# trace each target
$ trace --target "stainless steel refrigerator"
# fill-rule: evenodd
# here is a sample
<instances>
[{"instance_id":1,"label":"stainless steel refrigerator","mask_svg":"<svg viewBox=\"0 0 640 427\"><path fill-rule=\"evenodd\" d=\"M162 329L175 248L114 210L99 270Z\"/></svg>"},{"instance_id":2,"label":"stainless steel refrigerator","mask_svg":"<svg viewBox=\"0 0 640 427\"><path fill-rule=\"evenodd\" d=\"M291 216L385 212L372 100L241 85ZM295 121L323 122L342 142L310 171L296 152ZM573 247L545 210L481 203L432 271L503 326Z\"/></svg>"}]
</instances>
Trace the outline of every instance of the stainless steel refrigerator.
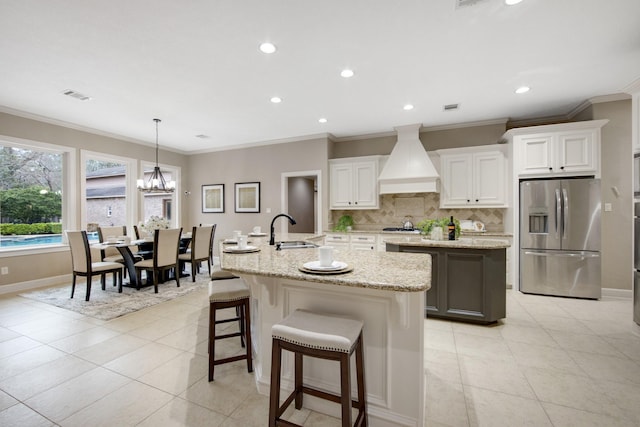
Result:
<instances>
[{"instance_id":1,"label":"stainless steel refrigerator","mask_svg":"<svg viewBox=\"0 0 640 427\"><path fill-rule=\"evenodd\" d=\"M601 206L600 195L600 180L592 178L574 178L570 179L549 179L520 181L520 291L526 293L595 299L601 298L600 217Z\"/></svg>"}]
</instances>

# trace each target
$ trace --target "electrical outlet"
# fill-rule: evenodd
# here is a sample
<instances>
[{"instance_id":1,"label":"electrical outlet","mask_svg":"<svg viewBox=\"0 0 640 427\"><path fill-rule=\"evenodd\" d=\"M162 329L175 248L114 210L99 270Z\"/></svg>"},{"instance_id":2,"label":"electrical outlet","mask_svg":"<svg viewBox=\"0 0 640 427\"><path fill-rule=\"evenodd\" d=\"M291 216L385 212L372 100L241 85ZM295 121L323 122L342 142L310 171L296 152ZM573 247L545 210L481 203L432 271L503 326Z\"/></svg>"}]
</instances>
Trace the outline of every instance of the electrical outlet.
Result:
<instances>
[{"instance_id":1,"label":"electrical outlet","mask_svg":"<svg viewBox=\"0 0 640 427\"><path fill-rule=\"evenodd\" d=\"M605 202L604 207L605 212L611 212L612 210L612 204L610 203L606 203Z\"/></svg>"},{"instance_id":2,"label":"electrical outlet","mask_svg":"<svg viewBox=\"0 0 640 427\"><path fill-rule=\"evenodd\" d=\"M6 267L1 267L0 274L5 275L9 274L9 270L8 267L4 266Z\"/></svg>"}]
</instances>

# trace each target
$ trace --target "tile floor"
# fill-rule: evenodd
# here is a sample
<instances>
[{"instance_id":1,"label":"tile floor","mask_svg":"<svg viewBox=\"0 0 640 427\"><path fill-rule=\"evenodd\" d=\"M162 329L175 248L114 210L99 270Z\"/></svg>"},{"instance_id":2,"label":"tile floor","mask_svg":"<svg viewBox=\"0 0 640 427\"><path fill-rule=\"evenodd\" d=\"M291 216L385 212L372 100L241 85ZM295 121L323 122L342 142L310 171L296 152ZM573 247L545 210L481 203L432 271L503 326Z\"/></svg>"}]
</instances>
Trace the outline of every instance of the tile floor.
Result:
<instances>
[{"instance_id":1,"label":"tile floor","mask_svg":"<svg viewBox=\"0 0 640 427\"><path fill-rule=\"evenodd\" d=\"M258 394L244 361L216 367L216 382L207 382L207 352L208 302L205 289L108 322L100 321L14 295L0 296L0 426L207 426L238 427L265 426L269 398ZM599 302L534 296L508 291L508 318L494 326L481 326L431 319L425 320L425 372L427 383L426 416L427 426L639 426L640 420L640 329L631 320L631 301L605 298ZM339 426L339 420L303 409L289 412L289 420L308 426ZM242 351L236 343L226 339L218 346L224 355Z\"/></svg>"}]
</instances>

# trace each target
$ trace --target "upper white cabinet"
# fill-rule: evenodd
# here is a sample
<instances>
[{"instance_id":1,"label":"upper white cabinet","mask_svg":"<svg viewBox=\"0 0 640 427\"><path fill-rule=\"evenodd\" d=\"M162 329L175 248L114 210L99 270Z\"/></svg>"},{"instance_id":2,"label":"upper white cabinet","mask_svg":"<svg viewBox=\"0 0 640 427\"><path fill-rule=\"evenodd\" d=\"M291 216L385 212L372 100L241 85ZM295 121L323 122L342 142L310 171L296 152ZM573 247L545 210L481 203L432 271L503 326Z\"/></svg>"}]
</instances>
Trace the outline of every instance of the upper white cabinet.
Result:
<instances>
[{"instance_id":1,"label":"upper white cabinet","mask_svg":"<svg viewBox=\"0 0 640 427\"><path fill-rule=\"evenodd\" d=\"M330 209L379 209L378 171L379 167L379 156L368 156L366 157L337 159L329 161L330 173Z\"/></svg>"},{"instance_id":2,"label":"upper white cabinet","mask_svg":"<svg viewBox=\"0 0 640 427\"><path fill-rule=\"evenodd\" d=\"M445 208L507 207L508 203L506 180L507 176L507 168L504 150L500 145L485 146L451 149L437 150L441 163L441 184L440 207Z\"/></svg>"},{"instance_id":3,"label":"upper white cabinet","mask_svg":"<svg viewBox=\"0 0 640 427\"><path fill-rule=\"evenodd\" d=\"M513 129L507 133L512 137L514 154L514 169L517 177L554 177L588 175L600 176L600 128L609 121L605 120L587 121Z\"/></svg>"},{"instance_id":4,"label":"upper white cabinet","mask_svg":"<svg viewBox=\"0 0 640 427\"><path fill-rule=\"evenodd\" d=\"M598 131L592 130L533 135L524 135L515 138L515 143L520 145L520 164L519 175L537 175L541 174L550 175L563 175L588 173L595 174L598 168L599 158L597 151Z\"/></svg>"}]
</instances>

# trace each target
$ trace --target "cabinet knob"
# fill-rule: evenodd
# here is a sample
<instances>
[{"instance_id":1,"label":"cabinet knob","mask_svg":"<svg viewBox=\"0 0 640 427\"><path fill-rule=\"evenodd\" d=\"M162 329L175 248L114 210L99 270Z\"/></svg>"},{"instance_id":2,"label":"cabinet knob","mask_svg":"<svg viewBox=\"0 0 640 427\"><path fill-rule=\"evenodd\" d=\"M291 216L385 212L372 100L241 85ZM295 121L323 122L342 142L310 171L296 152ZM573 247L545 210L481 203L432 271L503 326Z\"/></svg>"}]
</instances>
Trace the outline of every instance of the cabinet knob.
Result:
<instances>
[{"instance_id":1,"label":"cabinet knob","mask_svg":"<svg viewBox=\"0 0 640 427\"><path fill-rule=\"evenodd\" d=\"M562 166L560 168L561 170L565 170L563 169L566 167Z\"/></svg>"},{"instance_id":2,"label":"cabinet knob","mask_svg":"<svg viewBox=\"0 0 640 427\"><path fill-rule=\"evenodd\" d=\"M551 171L554 169L551 167L549 167L549 170Z\"/></svg>"},{"instance_id":3,"label":"cabinet knob","mask_svg":"<svg viewBox=\"0 0 640 427\"><path fill-rule=\"evenodd\" d=\"M351 202L348 202L349 205L351 205Z\"/></svg>"},{"instance_id":4,"label":"cabinet knob","mask_svg":"<svg viewBox=\"0 0 640 427\"><path fill-rule=\"evenodd\" d=\"M470 199L467 199L467 203L470 203Z\"/></svg>"},{"instance_id":5,"label":"cabinet knob","mask_svg":"<svg viewBox=\"0 0 640 427\"><path fill-rule=\"evenodd\" d=\"M359 203L357 202L353 203L357 205Z\"/></svg>"},{"instance_id":6,"label":"cabinet knob","mask_svg":"<svg viewBox=\"0 0 640 427\"><path fill-rule=\"evenodd\" d=\"M474 200L477 202L479 202L479 199Z\"/></svg>"}]
</instances>

